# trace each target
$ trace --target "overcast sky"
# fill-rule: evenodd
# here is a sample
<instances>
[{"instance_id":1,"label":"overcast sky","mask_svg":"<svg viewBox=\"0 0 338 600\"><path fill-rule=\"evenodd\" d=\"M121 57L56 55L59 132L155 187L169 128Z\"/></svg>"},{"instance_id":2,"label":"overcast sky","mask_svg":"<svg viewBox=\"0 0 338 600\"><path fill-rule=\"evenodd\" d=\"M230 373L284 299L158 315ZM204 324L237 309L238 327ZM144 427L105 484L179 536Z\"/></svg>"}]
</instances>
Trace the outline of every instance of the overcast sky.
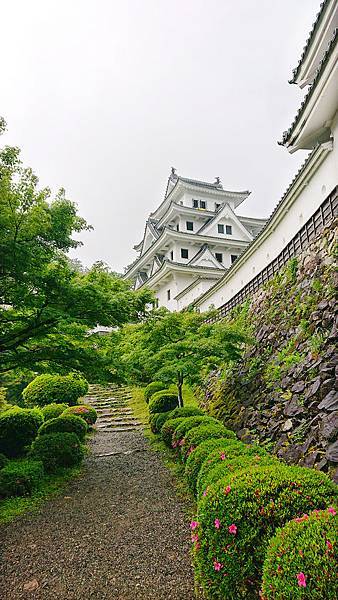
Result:
<instances>
[{"instance_id":1,"label":"overcast sky","mask_svg":"<svg viewBox=\"0 0 338 600\"><path fill-rule=\"evenodd\" d=\"M94 231L81 235L85 245L75 253L86 266L101 258L119 272L137 256L131 247L142 238L146 218L162 200L171 165L183 176L212 181L219 175L225 188L232 190L251 189L252 195L239 207L242 215L264 217L269 215L307 153L290 154L276 143L290 124L304 93L288 83L319 7L318 0L57 0L12 0L1 3L1 35L0 114L7 120L9 132L1 139L6 143L21 146L23 159L39 176L41 184L50 186L55 191L63 185L69 198L78 204L79 211L94 227Z\"/></svg>"}]
</instances>

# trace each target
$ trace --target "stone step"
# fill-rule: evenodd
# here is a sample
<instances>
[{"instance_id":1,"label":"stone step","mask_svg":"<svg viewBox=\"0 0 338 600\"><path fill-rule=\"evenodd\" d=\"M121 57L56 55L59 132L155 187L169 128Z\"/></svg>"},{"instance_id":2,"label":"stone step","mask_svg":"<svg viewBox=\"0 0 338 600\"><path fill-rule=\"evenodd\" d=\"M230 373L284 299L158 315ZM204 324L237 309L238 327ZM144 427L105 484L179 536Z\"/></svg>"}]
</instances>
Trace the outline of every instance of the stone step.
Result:
<instances>
[{"instance_id":1,"label":"stone step","mask_svg":"<svg viewBox=\"0 0 338 600\"><path fill-rule=\"evenodd\" d=\"M128 427L124 427L118 428L113 427L109 428L100 428L100 432L118 433L122 432L135 431L139 429L139 426L132 426Z\"/></svg>"},{"instance_id":2,"label":"stone step","mask_svg":"<svg viewBox=\"0 0 338 600\"><path fill-rule=\"evenodd\" d=\"M122 422L118 422L112 421L113 422L98 423L96 424L96 428L100 430L103 428L111 427L119 429L121 428L135 426L140 426L140 423L137 421Z\"/></svg>"}]
</instances>

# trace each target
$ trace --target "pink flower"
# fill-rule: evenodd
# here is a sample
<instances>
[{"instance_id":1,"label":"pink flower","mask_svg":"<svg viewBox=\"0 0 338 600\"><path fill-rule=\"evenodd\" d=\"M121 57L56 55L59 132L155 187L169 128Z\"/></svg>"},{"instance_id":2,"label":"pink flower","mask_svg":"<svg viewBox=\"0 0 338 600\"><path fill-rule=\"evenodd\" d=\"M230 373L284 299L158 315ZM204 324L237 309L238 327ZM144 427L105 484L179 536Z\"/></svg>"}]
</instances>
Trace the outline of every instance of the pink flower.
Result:
<instances>
[{"instance_id":1,"label":"pink flower","mask_svg":"<svg viewBox=\"0 0 338 600\"><path fill-rule=\"evenodd\" d=\"M198 542L199 539L198 534L192 534L191 538L192 542Z\"/></svg>"},{"instance_id":2,"label":"pink flower","mask_svg":"<svg viewBox=\"0 0 338 600\"><path fill-rule=\"evenodd\" d=\"M224 492L225 494L229 494L231 490L231 486L229 485L225 488Z\"/></svg>"},{"instance_id":3,"label":"pink flower","mask_svg":"<svg viewBox=\"0 0 338 600\"><path fill-rule=\"evenodd\" d=\"M223 451L220 455L220 458L222 461L226 459L226 455Z\"/></svg>"},{"instance_id":4,"label":"pink flower","mask_svg":"<svg viewBox=\"0 0 338 600\"><path fill-rule=\"evenodd\" d=\"M215 528L218 529L220 528L220 521L217 517L214 522Z\"/></svg>"},{"instance_id":5,"label":"pink flower","mask_svg":"<svg viewBox=\"0 0 338 600\"><path fill-rule=\"evenodd\" d=\"M176 448L177 446L177 442L173 442L172 444L172 448Z\"/></svg>"},{"instance_id":6,"label":"pink flower","mask_svg":"<svg viewBox=\"0 0 338 600\"><path fill-rule=\"evenodd\" d=\"M236 535L238 527L237 529L237 526L235 524L231 524L228 528L229 533L235 535Z\"/></svg>"},{"instance_id":7,"label":"pink flower","mask_svg":"<svg viewBox=\"0 0 338 600\"><path fill-rule=\"evenodd\" d=\"M334 516L336 515L336 510L332 507L330 507L326 510L328 510L328 512Z\"/></svg>"},{"instance_id":8,"label":"pink flower","mask_svg":"<svg viewBox=\"0 0 338 600\"><path fill-rule=\"evenodd\" d=\"M181 439L178 443L179 446L183 446L184 444L184 439Z\"/></svg>"},{"instance_id":9,"label":"pink flower","mask_svg":"<svg viewBox=\"0 0 338 600\"><path fill-rule=\"evenodd\" d=\"M197 525L199 525L197 521L191 521L190 526L191 529L194 530L199 526Z\"/></svg>"},{"instance_id":10,"label":"pink flower","mask_svg":"<svg viewBox=\"0 0 338 600\"><path fill-rule=\"evenodd\" d=\"M333 548L333 547L332 543L328 540L326 541L326 545L329 551L330 549L330 552Z\"/></svg>"},{"instance_id":11,"label":"pink flower","mask_svg":"<svg viewBox=\"0 0 338 600\"><path fill-rule=\"evenodd\" d=\"M194 448L194 447L191 446L188 451L187 454L188 456L193 452Z\"/></svg>"},{"instance_id":12,"label":"pink flower","mask_svg":"<svg viewBox=\"0 0 338 600\"><path fill-rule=\"evenodd\" d=\"M207 490L206 488L203 492L203 493L204 498L207 494Z\"/></svg>"},{"instance_id":13,"label":"pink flower","mask_svg":"<svg viewBox=\"0 0 338 600\"><path fill-rule=\"evenodd\" d=\"M216 571L220 571L223 567L223 566L220 562L214 561L214 570Z\"/></svg>"},{"instance_id":14,"label":"pink flower","mask_svg":"<svg viewBox=\"0 0 338 600\"><path fill-rule=\"evenodd\" d=\"M298 523L302 522L308 519L308 515L304 513L302 517L295 518L294 521Z\"/></svg>"},{"instance_id":15,"label":"pink flower","mask_svg":"<svg viewBox=\"0 0 338 600\"><path fill-rule=\"evenodd\" d=\"M303 572L301 572L297 574L297 578L299 587L306 587L306 577Z\"/></svg>"}]
</instances>

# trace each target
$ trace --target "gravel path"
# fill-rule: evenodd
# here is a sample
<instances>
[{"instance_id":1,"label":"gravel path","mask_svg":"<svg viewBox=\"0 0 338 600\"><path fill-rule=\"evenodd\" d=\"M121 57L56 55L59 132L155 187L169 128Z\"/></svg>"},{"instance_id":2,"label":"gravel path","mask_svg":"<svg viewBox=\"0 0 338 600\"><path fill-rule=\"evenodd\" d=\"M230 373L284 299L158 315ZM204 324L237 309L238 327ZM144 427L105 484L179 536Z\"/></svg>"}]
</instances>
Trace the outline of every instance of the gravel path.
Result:
<instances>
[{"instance_id":1,"label":"gravel path","mask_svg":"<svg viewBox=\"0 0 338 600\"><path fill-rule=\"evenodd\" d=\"M70 483L62 495L44 504L37 513L24 515L2 529L0 535L1 558L0 597L9 600L32 598L36 600L189 600L195 598L192 568L190 564L188 520L176 495L170 474L164 467L155 453L150 450L139 425L131 414L121 392L111 407L105 396L101 401L99 428L92 442L92 452L86 462L82 476ZM100 388L94 388L90 401L95 405ZM129 412L128 427L124 418ZM115 410L118 403L121 411ZM106 416L114 420L113 425Z\"/></svg>"}]
</instances>

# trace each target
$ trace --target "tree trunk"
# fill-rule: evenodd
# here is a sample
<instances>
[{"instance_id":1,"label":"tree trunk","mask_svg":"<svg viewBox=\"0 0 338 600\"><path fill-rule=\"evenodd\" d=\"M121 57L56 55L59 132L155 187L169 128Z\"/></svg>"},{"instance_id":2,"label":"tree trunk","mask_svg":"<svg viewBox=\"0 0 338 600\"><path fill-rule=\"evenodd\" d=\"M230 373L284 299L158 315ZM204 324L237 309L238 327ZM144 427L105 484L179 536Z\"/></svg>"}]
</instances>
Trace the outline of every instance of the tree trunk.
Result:
<instances>
[{"instance_id":1,"label":"tree trunk","mask_svg":"<svg viewBox=\"0 0 338 600\"><path fill-rule=\"evenodd\" d=\"M179 407L183 407L183 397L182 392L183 380L183 376L181 372L179 372L178 375L178 381L177 385L178 391L178 401Z\"/></svg>"}]
</instances>

